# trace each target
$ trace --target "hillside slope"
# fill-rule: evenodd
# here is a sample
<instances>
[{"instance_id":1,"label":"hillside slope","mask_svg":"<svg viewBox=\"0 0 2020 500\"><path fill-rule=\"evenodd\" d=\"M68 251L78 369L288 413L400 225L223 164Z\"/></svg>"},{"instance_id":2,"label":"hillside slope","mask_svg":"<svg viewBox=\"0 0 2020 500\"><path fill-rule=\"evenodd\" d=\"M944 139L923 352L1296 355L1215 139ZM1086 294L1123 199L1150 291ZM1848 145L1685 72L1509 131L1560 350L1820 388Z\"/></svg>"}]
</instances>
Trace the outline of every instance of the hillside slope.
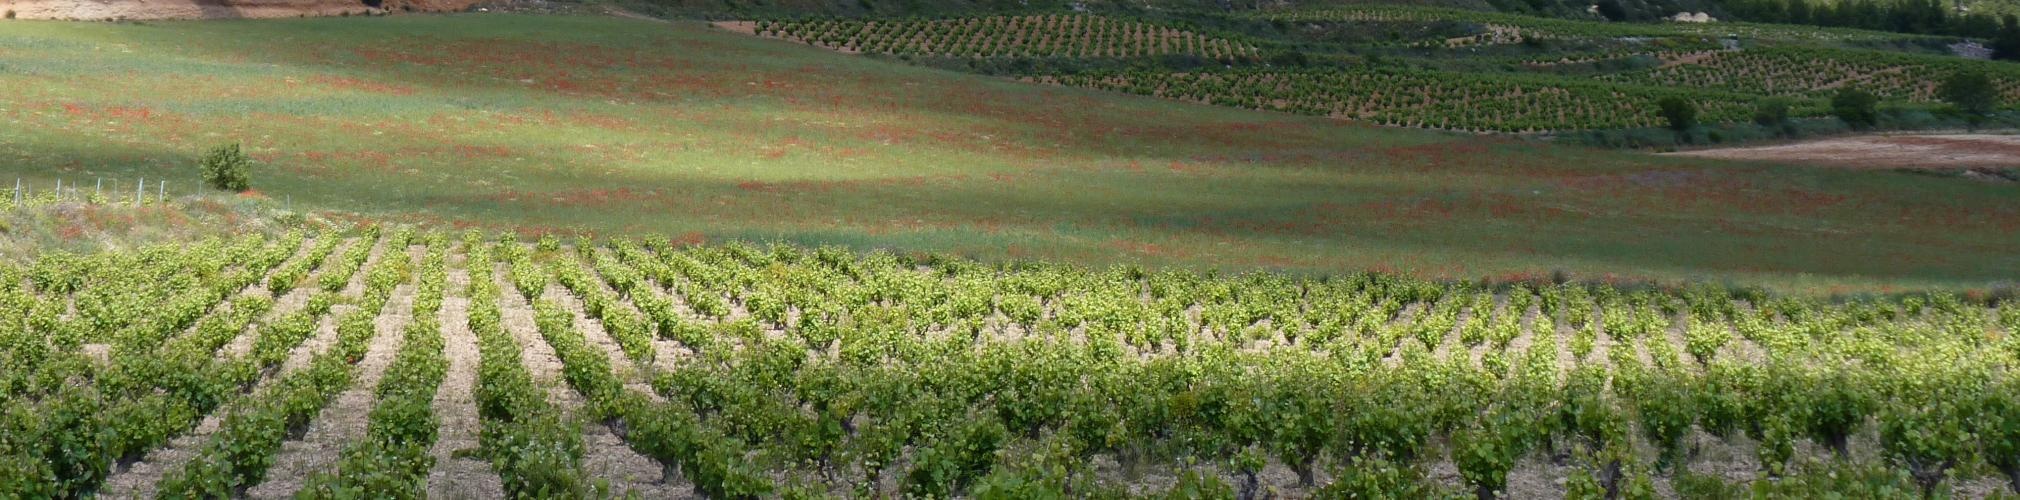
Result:
<instances>
[{"instance_id":1,"label":"hillside slope","mask_svg":"<svg viewBox=\"0 0 2020 500\"><path fill-rule=\"evenodd\" d=\"M0 180L13 173L32 187L142 176L191 187L197 150L240 140L266 165L253 178L261 194L306 207L468 225L618 234L658 233L690 239L757 238L1005 258L1326 272L1383 269L1462 279L1546 276L1558 269L1589 278L1709 279L1817 290L1980 287L2016 277L2020 203L2011 186L1895 173L1846 172L1584 151L1462 135L1382 129L1346 122L1208 107L935 71L723 32L698 23L660 23L616 18L462 15L115 25L15 22L0 34L0 162Z\"/></svg>"}]
</instances>

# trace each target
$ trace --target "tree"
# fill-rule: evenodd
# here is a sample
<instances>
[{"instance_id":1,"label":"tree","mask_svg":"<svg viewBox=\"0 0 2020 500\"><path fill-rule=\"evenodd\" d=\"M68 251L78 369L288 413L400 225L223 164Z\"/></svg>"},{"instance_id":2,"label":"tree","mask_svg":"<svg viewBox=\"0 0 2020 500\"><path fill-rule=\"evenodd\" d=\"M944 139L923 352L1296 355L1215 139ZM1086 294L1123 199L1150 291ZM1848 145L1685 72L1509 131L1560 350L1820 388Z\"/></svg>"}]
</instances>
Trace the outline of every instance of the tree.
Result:
<instances>
[{"instance_id":1,"label":"tree","mask_svg":"<svg viewBox=\"0 0 2020 500\"><path fill-rule=\"evenodd\" d=\"M1991 78L1981 71L1967 70L1954 73L1940 84L1937 90L1938 95L1945 101L1974 117L1981 117L1991 112L1998 104L1998 90Z\"/></svg>"},{"instance_id":2,"label":"tree","mask_svg":"<svg viewBox=\"0 0 2020 500\"><path fill-rule=\"evenodd\" d=\"M1662 98L1658 101L1659 113L1668 121L1670 128L1679 132L1685 132L1696 126L1698 109L1694 103L1681 97L1671 96Z\"/></svg>"},{"instance_id":3,"label":"tree","mask_svg":"<svg viewBox=\"0 0 2020 500\"><path fill-rule=\"evenodd\" d=\"M1789 130L1791 102L1787 98L1771 97L1757 102L1753 120L1757 125L1774 130L1777 135L1787 135Z\"/></svg>"},{"instance_id":4,"label":"tree","mask_svg":"<svg viewBox=\"0 0 2020 500\"><path fill-rule=\"evenodd\" d=\"M1833 96L1831 100L1833 114L1842 120L1852 128L1861 130L1870 128L1877 125L1878 117L1877 107L1878 97L1866 91L1850 88L1845 88Z\"/></svg>"},{"instance_id":5,"label":"tree","mask_svg":"<svg viewBox=\"0 0 2020 500\"><path fill-rule=\"evenodd\" d=\"M1598 13L1610 21L1622 21L1627 19L1628 13L1624 5L1618 0L1601 0L1596 5Z\"/></svg>"},{"instance_id":6,"label":"tree","mask_svg":"<svg viewBox=\"0 0 2020 500\"><path fill-rule=\"evenodd\" d=\"M249 189L249 172L253 162L241 149L239 144L234 143L210 149L201 159L199 165L204 182L213 188L235 192L242 192Z\"/></svg>"},{"instance_id":7,"label":"tree","mask_svg":"<svg viewBox=\"0 0 2020 500\"><path fill-rule=\"evenodd\" d=\"M1993 58L2004 60L2020 61L2020 16L2008 15L2004 17L2003 24L1997 36L1992 41Z\"/></svg>"}]
</instances>

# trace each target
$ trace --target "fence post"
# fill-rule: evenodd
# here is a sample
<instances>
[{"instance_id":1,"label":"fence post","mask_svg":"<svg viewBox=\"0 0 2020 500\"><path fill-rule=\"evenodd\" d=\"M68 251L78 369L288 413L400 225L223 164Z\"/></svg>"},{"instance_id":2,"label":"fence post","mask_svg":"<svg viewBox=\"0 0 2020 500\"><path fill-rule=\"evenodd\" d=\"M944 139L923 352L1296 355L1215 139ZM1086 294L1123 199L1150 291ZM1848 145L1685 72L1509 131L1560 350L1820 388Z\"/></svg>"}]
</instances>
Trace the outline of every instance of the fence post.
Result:
<instances>
[{"instance_id":1,"label":"fence post","mask_svg":"<svg viewBox=\"0 0 2020 500\"><path fill-rule=\"evenodd\" d=\"M136 189L136 194L134 200L134 205L137 207L141 205L144 201L144 187L145 183L144 177L139 179Z\"/></svg>"},{"instance_id":2,"label":"fence post","mask_svg":"<svg viewBox=\"0 0 2020 500\"><path fill-rule=\"evenodd\" d=\"M61 202L62 198L63 190L62 185L62 181L60 178L56 180L56 184L55 193L57 202Z\"/></svg>"},{"instance_id":3,"label":"fence post","mask_svg":"<svg viewBox=\"0 0 2020 500\"><path fill-rule=\"evenodd\" d=\"M103 184L103 178L101 177L95 179L94 198L102 198L103 194L102 192Z\"/></svg>"},{"instance_id":4,"label":"fence post","mask_svg":"<svg viewBox=\"0 0 2020 500\"><path fill-rule=\"evenodd\" d=\"M165 204L165 181L161 181L163 182L158 182L158 203Z\"/></svg>"},{"instance_id":5,"label":"fence post","mask_svg":"<svg viewBox=\"0 0 2020 500\"><path fill-rule=\"evenodd\" d=\"M14 207L18 209L22 202L22 179L17 177L17 180L14 189Z\"/></svg>"}]
</instances>

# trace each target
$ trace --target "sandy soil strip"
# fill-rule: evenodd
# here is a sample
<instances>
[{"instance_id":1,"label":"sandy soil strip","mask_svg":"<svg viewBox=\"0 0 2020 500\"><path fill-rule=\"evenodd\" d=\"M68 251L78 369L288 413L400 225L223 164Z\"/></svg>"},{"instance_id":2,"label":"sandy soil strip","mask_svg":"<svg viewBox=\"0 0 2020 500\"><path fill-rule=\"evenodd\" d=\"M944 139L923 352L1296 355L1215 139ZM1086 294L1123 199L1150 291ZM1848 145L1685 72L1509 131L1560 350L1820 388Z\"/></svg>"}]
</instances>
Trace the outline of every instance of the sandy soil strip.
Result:
<instances>
[{"instance_id":1,"label":"sandy soil strip","mask_svg":"<svg viewBox=\"0 0 2020 500\"><path fill-rule=\"evenodd\" d=\"M1616 340L1613 333L1604 329L1606 306L1595 304L1591 321L1599 326L1597 335L1595 335L1592 349L1581 363L1596 363L1605 368L1608 373L1614 373L1611 350L1615 348L1614 344Z\"/></svg>"},{"instance_id":2,"label":"sandy soil strip","mask_svg":"<svg viewBox=\"0 0 2020 500\"><path fill-rule=\"evenodd\" d=\"M116 471L105 483L100 493L100 498L121 499L154 498L158 483L167 472L181 468L185 463L196 455L209 436L219 428L221 421L220 414L225 410L221 408L208 416L194 429L170 440L167 445L148 452L141 461L136 462L123 471Z\"/></svg>"},{"instance_id":3,"label":"sandy soil strip","mask_svg":"<svg viewBox=\"0 0 2020 500\"><path fill-rule=\"evenodd\" d=\"M1543 321L1550 321L1553 327L1558 323L1556 319L1545 313L1539 300L1523 312L1523 317L1518 323L1520 327L1516 336L1507 343L1501 350L1504 357L1511 369L1519 370L1524 355L1535 342L1537 331ZM1486 343L1491 345L1492 341Z\"/></svg>"},{"instance_id":4,"label":"sandy soil strip","mask_svg":"<svg viewBox=\"0 0 2020 500\"><path fill-rule=\"evenodd\" d=\"M1937 168L1944 169L2020 167L2020 135L1976 134L1933 134L1929 135L1868 135L1833 138L1770 146L1712 149L1667 153L1673 156L1800 163L1851 168Z\"/></svg>"},{"instance_id":5,"label":"sandy soil strip","mask_svg":"<svg viewBox=\"0 0 2020 500\"><path fill-rule=\"evenodd\" d=\"M584 469L591 477L608 482L613 493L621 497L632 492L643 498L687 498L695 496L690 485L683 482L671 485L664 476L665 469L655 461L632 450L604 424L593 422L584 425ZM562 364L551 347L539 336L531 306L513 287L509 280L509 267L500 261L494 271L494 278L501 290L500 303L504 328L520 343L524 363L536 382L547 388L550 402L567 414L579 415L587 401L567 387L561 377Z\"/></svg>"},{"instance_id":6,"label":"sandy soil strip","mask_svg":"<svg viewBox=\"0 0 2020 500\"><path fill-rule=\"evenodd\" d=\"M474 395L479 355L476 336L468 327L469 299L466 293L470 277L457 257L448 274L446 292L440 317L444 335L444 353L449 361L447 373L432 405L441 425L438 438L430 452L437 462L428 476L428 497L447 499L503 498L502 481L491 469L489 462L472 457L457 457L457 451L476 449L480 447L478 432L481 428Z\"/></svg>"},{"instance_id":7,"label":"sandy soil strip","mask_svg":"<svg viewBox=\"0 0 2020 500\"><path fill-rule=\"evenodd\" d=\"M268 473L266 481L247 492L247 498L264 499L290 498L298 491L311 473L332 468L345 445L363 437L379 383L405 339L402 330L410 319L416 291L413 284L399 284L381 313L375 320L375 333L364 357L353 369L357 372L349 387L313 419L302 438L285 442Z\"/></svg>"},{"instance_id":8,"label":"sandy soil strip","mask_svg":"<svg viewBox=\"0 0 2020 500\"><path fill-rule=\"evenodd\" d=\"M210 435L218 430L223 416L230 402L209 414L193 429L171 439L166 445L146 453L140 460L121 470L116 468L113 474L106 481L101 493L103 498L153 498L158 483L167 472L180 468L189 460L195 457ZM324 347L311 347L306 342L294 351L280 373L287 373L304 362L296 362L295 357L306 358L311 357L307 352L313 350L318 353ZM255 294L268 294L263 281L247 286L235 300L242 300ZM234 342L243 341L244 347L236 356L250 350L253 336L242 332ZM290 261L304 257L313 243L312 239L304 242ZM276 374L262 379L259 383L262 387L281 375ZM297 303L292 310L301 308L303 304ZM270 312L268 317L275 317L275 313ZM274 310L282 310L278 304ZM329 333L334 337L333 327Z\"/></svg>"}]
</instances>

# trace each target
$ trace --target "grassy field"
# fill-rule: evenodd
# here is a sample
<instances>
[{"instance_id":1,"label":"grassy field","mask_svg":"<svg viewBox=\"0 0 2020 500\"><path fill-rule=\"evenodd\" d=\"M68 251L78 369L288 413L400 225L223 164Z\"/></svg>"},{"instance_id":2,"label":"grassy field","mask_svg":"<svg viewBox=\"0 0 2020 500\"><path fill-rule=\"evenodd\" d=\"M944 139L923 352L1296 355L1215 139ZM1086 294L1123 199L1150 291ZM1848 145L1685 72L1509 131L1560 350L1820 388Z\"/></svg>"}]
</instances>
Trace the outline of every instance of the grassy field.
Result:
<instances>
[{"instance_id":1,"label":"grassy field","mask_svg":"<svg viewBox=\"0 0 2020 500\"><path fill-rule=\"evenodd\" d=\"M1549 147L1503 139L1386 129L1321 119L1208 107L929 70L715 30L704 25L609 18L466 15L238 22L120 24L8 23L0 38L0 173L44 190L56 181L168 179L171 189L193 187L196 152L219 143L243 141L266 166L254 175L257 192L304 208L356 212L365 217L606 235L662 234L679 240L768 239L1004 258L1316 272L1387 270L1434 278L1535 278L1560 270L1591 279L1713 280L1817 293L1937 288L1982 289L2019 275L2020 200L2011 186L1928 176L1739 164Z\"/></svg>"}]
</instances>

